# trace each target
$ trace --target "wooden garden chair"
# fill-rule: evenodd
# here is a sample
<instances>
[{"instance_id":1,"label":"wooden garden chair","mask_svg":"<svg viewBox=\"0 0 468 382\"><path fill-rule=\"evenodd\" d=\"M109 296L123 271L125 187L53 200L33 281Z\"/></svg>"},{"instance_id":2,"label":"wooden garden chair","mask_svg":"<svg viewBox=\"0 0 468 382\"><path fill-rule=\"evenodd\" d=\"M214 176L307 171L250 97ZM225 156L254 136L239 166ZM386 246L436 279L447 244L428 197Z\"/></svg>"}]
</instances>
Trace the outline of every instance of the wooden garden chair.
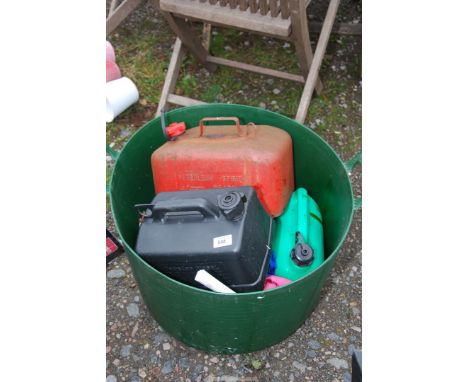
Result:
<instances>
[{"instance_id":1,"label":"wooden garden chair","mask_svg":"<svg viewBox=\"0 0 468 382\"><path fill-rule=\"evenodd\" d=\"M122 0L124 1L116 0L112 0L110 6L108 15L106 21L106 36L113 32L118 26L131 12L138 7L143 0Z\"/></svg>"},{"instance_id":2,"label":"wooden garden chair","mask_svg":"<svg viewBox=\"0 0 468 382\"><path fill-rule=\"evenodd\" d=\"M169 103L185 106L199 104L205 102L178 95L173 93L175 88L181 62L187 51L191 53L210 71L214 70L218 64L305 84L296 116L297 121L304 122L314 89L319 95L322 89L322 84L318 75L335 18L340 0L330 0L326 16L322 26L315 54L312 52L307 21L306 8L312 0L155 0L155 4L167 21L177 37L167 73L156 115L157 117L163 108L167 109ZM233 28L294 42L301 71L301 75L294 74L213 56L209 52L209 44L211 32L211 25ZM204 22L203 39L199 38L188 23L193 20Z\"/></svg>"}]
</instances>

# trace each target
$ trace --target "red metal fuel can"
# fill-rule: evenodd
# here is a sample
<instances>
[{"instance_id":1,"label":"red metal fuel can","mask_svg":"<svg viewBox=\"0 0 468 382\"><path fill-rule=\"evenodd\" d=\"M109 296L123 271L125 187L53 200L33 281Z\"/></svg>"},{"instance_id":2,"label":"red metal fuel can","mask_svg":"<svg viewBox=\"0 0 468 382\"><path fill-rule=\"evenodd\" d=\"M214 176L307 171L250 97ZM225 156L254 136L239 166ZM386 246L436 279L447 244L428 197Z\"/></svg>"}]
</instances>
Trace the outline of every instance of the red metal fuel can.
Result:
<instances>
[{"instance_id":1,"label":"red metal fuel can","mask_svg":"<svg viewBox=\"0 0 468 382\"><path fill-rule=\"evenodd\" d=\"M255 188L259 199L268 214L275 217L281 215L294 189L293 159L292 140L286 131L267 125L256 125L252 123L241 126L238 117L214 117L201 119L199 126L189 129L175 140L167 142L152 153L151 161L154 183L156 193L200 189L251 186ZM205 126L206 121L234 121L235 125L221 125Z\"/></svg>"}]
</instances>

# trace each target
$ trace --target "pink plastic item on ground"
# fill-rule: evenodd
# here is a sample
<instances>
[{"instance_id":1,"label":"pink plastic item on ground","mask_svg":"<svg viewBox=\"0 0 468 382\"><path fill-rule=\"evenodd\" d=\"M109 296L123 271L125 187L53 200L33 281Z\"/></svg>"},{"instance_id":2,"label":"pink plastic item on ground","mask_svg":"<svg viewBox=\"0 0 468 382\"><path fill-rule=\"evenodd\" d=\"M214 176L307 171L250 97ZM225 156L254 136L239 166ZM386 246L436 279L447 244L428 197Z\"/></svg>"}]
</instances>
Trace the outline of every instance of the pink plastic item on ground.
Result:
<instances>
[{"instance_id":1,"label":"pink plastic item on ground","mask_svg":"<svg viewBox=\"0 0 468 382\"><path fill-rule=\"evenodd\" d=\"M115 53L113 48L110 42L108 41L106 41L106 61L108 60L113 62L117 61L115 59Z\"/></svg>"},{"instance_id":2,"label":"pink plastic item on ground","mask_svg":"<svg viewBox=\"0 0 468 382\"><path fill-rule=\"evenodd\" d=\"M264 290L272 289L286 284L291 282L291 280L279 276L271 275L267 276L267 277L265 281Z\"/></svg>"},{"instance_id":3,"label":"pink plastic item on ground","mask_svg":"<svg viewBox=\"0 0 468 382\"><path fill-rule=\"evenodd\" d=\"M119 68L115 62L108 60L106 62L106 82L112 81L121 78L121 73Z\"/></svg>"}]
</instances>

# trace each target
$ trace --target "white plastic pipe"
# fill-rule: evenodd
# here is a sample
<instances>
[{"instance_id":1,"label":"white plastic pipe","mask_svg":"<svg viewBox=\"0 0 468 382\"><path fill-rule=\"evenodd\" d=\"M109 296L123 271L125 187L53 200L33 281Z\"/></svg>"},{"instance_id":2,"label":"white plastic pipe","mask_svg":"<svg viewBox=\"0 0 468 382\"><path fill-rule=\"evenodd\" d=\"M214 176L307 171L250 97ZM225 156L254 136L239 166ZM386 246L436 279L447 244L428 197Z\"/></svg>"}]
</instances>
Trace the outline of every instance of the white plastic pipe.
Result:
<instances>
[{"instance_id":1,"label":"white plastic pipe","mask_svg":"<svg viewBox=\"0 0 468 382\"><path fill-rule=\"evenodd\" d=\"M225 285L206 271L207 270L199 270L195 276L195 280L211 290L216 292L223 293L237 293Z\"/></svg>"},{"instance_id":2,"label":"white plastic pipe","mask_svg":"<svg viewBox=\"0 0 468 382\"><path fill-rule=\"evenodd\" d=\"M135 84L127 77L123 77L106 83L106 122L112 122L116 116L138 101L139 94Z\"/></svg>"}]
</instances>

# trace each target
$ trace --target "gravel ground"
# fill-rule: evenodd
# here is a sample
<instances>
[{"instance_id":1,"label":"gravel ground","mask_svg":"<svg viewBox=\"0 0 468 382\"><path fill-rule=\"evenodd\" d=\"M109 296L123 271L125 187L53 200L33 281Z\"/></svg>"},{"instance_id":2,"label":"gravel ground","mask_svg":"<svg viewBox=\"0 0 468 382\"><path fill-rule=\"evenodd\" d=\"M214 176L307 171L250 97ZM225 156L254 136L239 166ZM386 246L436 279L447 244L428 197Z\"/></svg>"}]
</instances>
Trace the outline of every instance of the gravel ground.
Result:
<instances>
[{"instance_id":1,"label":"gravel ground","mask_svg":"<svg viewBox=\"0 0 468 382\"><path fill-rule=\"evenodd\" d=\"M334 268L322 292L319 304L301 328L283 342L262 351L247 354L223 356L201 352L186 346L166 334L150 315L143 302L132 274L126 255L121 255L107 266L107 326L106 350L107 382L124 381L193 381L322 381L326 382L351 381L351 350L361 348L361 210L356 212L348 237L339 254ZM340 80L345 86L333 94L331 107L328 103L318 110L321 114L308 117L306 123L326 139L341 157L346 160L361 147L361 93L360 70L361 38L349 37L332 37L327 52L329 58L324 64L321 73L325 88L333 80ZM150 103L131 113L124 114L119 124L108 125L108 143L115 143L116 147L132 133L150 119L156 105ZM170 34L167 26L148 3L132 14L110 38L149 18L161 29L162 48L167 49L167 38ZM338 14L338 21L360 22L360 4L353 1L343 1ZM254 90L248 97L263 97L266 109L276 110L275 105L262 95L261 90L269 94L273 90L267 87ZM320 0L308 16L311 20L323 18L326 7L324 2ZM357 166L351 177L356 195L361 195L361 167ZM108 207L107 216L107 227L115 233L112 218ZM313 99L311 109L322 102L323 96ZM227 94L223 102L235 100L234 96ZM350 63L359 62L357 71ZM340 118L330 118L338 112ZM202 73L199 78L202 84L204 80ZM136 119L135 114L144 115Z\"/></svg>"}]
</instances>

